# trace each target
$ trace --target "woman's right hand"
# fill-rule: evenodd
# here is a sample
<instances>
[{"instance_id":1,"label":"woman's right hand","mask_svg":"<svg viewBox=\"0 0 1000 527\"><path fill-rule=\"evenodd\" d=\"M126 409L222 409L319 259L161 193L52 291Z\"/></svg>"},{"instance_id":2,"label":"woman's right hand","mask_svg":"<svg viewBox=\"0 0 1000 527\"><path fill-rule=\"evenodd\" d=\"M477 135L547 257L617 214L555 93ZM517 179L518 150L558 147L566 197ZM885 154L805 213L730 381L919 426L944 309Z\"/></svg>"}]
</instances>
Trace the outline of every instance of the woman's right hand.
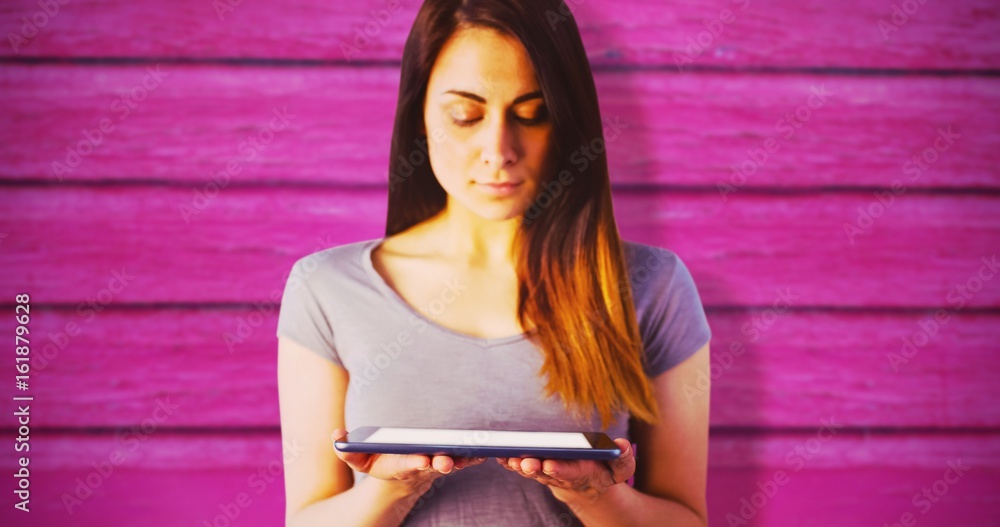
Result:
<instances>
[{"instance_id":1,"label":"woman's right hand","mask_svg":"<svg viewBox=\"0 0 1000 527\"><path fill-rule=\"evenodd\" d=\"M443 455L399 454L376 454L353 452L342 452L334 447L337 456L353 469L373 477L399 485L406 489L411 493L422 494L428 490L436 479L451 472L483 463L487 458L454 457ZM334 441L346 434L346 430L336 428L331 436Z\"/></svg>"}]
</instances>

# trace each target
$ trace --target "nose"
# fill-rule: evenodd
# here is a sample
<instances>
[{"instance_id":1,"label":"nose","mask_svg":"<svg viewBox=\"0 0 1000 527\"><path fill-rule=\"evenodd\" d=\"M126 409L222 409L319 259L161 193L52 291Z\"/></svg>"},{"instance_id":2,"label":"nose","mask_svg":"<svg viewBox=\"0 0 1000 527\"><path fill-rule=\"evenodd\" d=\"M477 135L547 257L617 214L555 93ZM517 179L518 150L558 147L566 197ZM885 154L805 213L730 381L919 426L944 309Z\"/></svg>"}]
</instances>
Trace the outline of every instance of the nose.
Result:
<instances>
[{"instance_id":1,"label":"nose","mask_svg":"<svg viewBox=\"0 0 1000 527\"><path fill-rule=\"evenodd\" d=\"M518 151L519 147L515 125L508 118L497 118L492 120L491 125L483 127L482 132L483 137L482 141L481 158L482 162L492 169L497 170L510 166L517 162L519 155Z\"/></svg>"}]
</instances>

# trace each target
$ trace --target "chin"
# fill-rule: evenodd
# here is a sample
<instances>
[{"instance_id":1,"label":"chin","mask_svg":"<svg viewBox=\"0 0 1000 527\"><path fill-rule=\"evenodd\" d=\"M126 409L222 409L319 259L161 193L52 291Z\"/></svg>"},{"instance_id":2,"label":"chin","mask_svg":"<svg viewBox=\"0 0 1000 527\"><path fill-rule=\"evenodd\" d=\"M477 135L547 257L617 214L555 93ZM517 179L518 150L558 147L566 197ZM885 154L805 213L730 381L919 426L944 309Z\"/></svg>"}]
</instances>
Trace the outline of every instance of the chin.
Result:
<instances>
[{"instance_id":1,"label":"chin","mask_svg":"<svg viewBox=\"0 0 1000 527\"><path fill-rule=\"evenodd\" d=\"M504 221L522 216L528 204L519 201L507 200L498 201L491 203L479 200L463 203L471 212L487 220L496 221Z\"/></svg>"}]
</instances>

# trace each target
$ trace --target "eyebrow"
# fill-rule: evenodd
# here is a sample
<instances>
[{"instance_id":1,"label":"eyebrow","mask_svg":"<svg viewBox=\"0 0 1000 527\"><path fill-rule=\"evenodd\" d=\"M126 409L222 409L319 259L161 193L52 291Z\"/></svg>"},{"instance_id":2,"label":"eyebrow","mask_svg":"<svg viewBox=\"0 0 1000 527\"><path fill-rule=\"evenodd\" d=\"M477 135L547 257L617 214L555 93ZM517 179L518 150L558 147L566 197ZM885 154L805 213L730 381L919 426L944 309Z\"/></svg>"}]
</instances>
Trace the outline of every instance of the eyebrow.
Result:
<instances>
[{"instance_id":1,"label":"eyebrow","mask_svg":"<svg viewBox=\"0 0 1000 527\"><path fill-rule=\"evenodd\" d=\"M485 103L486 99L476 94L470 92L459 90L448 90L442 93L449 94L453 94L476 101L480 103ZM526 101L543 97L542 91L533 91L519 96L513 100L512 105L516 105Z\"/></svg>"}]
</instances>

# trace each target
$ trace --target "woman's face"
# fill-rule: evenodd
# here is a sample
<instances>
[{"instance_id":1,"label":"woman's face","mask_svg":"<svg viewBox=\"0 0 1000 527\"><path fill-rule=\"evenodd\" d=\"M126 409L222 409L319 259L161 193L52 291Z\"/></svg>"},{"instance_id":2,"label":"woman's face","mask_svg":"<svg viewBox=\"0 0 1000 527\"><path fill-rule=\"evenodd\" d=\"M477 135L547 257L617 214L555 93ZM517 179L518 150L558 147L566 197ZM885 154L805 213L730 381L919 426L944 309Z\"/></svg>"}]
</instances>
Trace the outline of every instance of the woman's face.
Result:
<instances>
[{"instance_id":1,"label":"woman's face","mask_svg":"<svg viewBox=\"0 0 1000 527\"><path fill-rule=\"evenodd\" d=\"M430 162L437 179L449 196L449 206L461 205L486 219L503 220L520 216L530 205L549 166L549 156L552 127L532 65L522 44L517 40L490 29L475 28L457 31L441 50L429 78L424 113ZM510 183L512 187L493 188L489 183Z\"/></svg>"}]
</instances>

